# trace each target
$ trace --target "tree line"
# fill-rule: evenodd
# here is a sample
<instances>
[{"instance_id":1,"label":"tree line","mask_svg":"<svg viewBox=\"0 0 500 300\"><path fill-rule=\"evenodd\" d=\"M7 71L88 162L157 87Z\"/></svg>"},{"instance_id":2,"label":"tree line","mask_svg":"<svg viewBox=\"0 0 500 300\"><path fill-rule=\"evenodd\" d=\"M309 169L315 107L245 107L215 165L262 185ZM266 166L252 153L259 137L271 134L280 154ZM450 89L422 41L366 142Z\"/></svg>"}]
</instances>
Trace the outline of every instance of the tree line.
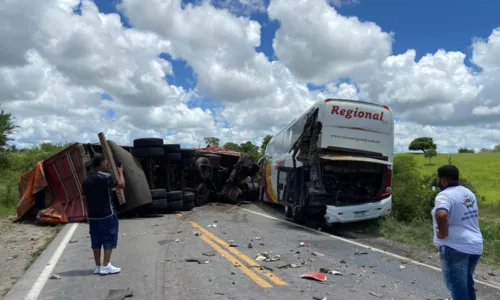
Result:
<instances>
[{"instance_id":1,"label":"tree line","mask_svg":"<svg viewBox=\"0 0 500 300\"><path fill-rule=\"evenodd\" d=\"M240 152L245 154L249 156L256 162L263 156L268 143L272 139L272 135L266 135L263 139L260 147L256 145L251 141L247 141L243 143L238 144L233 142L227 142L221 147L231 150ZM204 140L206 146L220 146L220 139L216 137L205 137Z\"/></svg>"}]
</instances>

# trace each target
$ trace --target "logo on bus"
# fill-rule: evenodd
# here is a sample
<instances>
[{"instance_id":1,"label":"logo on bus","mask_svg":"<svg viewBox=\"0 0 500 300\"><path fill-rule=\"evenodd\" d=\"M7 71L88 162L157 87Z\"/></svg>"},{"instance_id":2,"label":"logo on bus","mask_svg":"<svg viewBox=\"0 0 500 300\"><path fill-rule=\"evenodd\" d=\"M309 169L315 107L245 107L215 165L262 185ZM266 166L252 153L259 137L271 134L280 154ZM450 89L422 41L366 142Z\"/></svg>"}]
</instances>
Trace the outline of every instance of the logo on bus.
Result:
<instances>
[{"instance_id":1,"label":"logo on bus","mask_svg":"<svg viewBox=\"0 0 500 300\"><path fill-rule=\"evenodd\" d=\"M383 122L386 122L383 120L384 114L384 112L377 113L367 112L360 110L357 107L355 110L349 109L341 109L340 106L334 105L332 107L331 114L334 115L339 115L344 117L347 119L355 118L362 119L366 119L375 120Z\"/></svg>"}]
</instances>

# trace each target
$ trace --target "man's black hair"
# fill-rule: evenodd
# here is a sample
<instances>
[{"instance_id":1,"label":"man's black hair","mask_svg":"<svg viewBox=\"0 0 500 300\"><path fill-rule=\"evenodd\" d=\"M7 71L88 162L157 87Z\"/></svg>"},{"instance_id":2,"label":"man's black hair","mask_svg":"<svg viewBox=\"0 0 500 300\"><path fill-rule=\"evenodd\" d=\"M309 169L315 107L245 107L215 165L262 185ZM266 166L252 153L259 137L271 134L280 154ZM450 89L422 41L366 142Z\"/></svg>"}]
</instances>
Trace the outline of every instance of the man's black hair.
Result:
<instances>
[{"instance_id":1,"label":"man's black hair","mask_svg":"<svg viewBox=\"0 0 500 300\"><path fill-rule=\"evenodd\" d=\"M459 182L459 171L457 167L453 165L444 165L437 170L438 176L438 177L447 179L449 181Z\"/></svg>"},{"instance_id":2,"label":"man's black hair","mask_svg":"<svg viewBox=\"0 0 500 300\"><path fill-rule=\"evenodd\" d=\"M105 162L105 157L103 155L99 155L95 157L92 160L92 167L95 168L99 167L104 160Z\"/></svg>"}]
</instances>

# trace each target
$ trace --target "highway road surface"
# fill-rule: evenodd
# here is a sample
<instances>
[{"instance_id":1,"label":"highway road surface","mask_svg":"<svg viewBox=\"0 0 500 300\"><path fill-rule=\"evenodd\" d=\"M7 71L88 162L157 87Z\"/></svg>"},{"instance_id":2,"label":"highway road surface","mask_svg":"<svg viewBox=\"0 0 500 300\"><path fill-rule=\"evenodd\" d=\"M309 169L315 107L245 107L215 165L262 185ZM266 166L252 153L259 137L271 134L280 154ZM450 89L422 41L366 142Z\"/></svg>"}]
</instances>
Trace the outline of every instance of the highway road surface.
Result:
<instances>
[{"instance_id":1,"label":"highway road surface","mask_svg":"<svg viewBox=\"0 0 500 300\"><path fill-rule=\"evenodd\" d=\"M100 276L92 274L93 263L87 224L69 224L59 235L23 278L18 281L4 300L19 299L104 300L112 289L131 289L134 297L128 299L151 300L177 299L181 300L242 299L442 299L449 297L439 271L381 252L329 234L299 226L265 214L259 206L253 204L244 206L222 205L208 205L189 212L146 218L120 220L119 246L112 259L113 264L122 268L122 272L116 275ZM500 299L500 290L477 283L478 299ZM301 278L305 272L318 272L322 268L338 272L342 275L327 274L324 282ZM257 256L266 253L266 257L280 260L261 261Z\"/></svg>"}]
</instances>

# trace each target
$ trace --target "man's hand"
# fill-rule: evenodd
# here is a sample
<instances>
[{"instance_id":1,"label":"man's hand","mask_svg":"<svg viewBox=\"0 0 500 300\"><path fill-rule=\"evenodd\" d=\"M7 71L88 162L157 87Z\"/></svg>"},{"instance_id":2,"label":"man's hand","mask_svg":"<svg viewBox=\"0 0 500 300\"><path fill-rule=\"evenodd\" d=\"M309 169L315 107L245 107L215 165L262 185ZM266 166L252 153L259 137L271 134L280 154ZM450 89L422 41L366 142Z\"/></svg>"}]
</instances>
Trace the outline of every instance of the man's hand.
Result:
<instances>
[{"instance_id":1,"label":"man's hand","mask_svg":"<svg viewBox=\"0 0 500 300\"><path fill-rule=\"evenodd\" d=\"M436 227L436 235L437 239L443 240L444 239L447 237L447 233L445 236L439 229L437 225Z\"/></svg>"},{"instance_id":2,"label":"man's hand","mask_svg":"<svg viewBox=\"0 0 500 300\"><path fill-rule=\"evenodd\" d=\"M120 165L117 169L120 174L123 174L123 165Z\"/></svg>"}]
</instances>

